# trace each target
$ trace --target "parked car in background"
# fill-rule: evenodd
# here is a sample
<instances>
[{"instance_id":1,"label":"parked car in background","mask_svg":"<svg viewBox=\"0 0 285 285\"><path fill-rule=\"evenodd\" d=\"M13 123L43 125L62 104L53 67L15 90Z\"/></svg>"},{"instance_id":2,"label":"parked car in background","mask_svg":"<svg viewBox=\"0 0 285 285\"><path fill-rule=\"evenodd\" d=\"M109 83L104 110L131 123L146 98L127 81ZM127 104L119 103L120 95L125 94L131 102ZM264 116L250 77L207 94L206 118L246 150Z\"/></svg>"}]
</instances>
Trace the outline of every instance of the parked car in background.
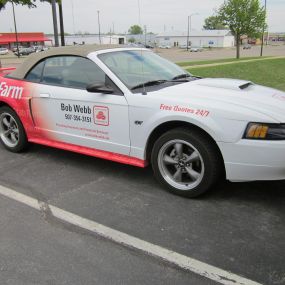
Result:
<instances>
[{"instance_id":1,"label":"parked car in background","mask_svg":"<svg viewBox=\"0 0 285 285\"><path fill-rule=\"evenodd\" d=\"M14 52L14 54L17 50L17 46L15 46L12 48L12 52ZM19 47L18 45L19 50L24 48L24 47L19 45Z\"/></svg>"},{"instance_id":2,"label":"parked car in background","mask_svg":"<svg viewBox=\"0 0 285 285\"><path fill-rule=\"evenodd\" d=\"M171 46L166 44L162 44L158 46L159 48L164 49L170 49L171 47Z\"/></svg>"},{"instance_id":3,"label":"parked car in background","mask_svg":"<svg viewBox=\"0 0 285 285\"><path fill-rule=\"evenodd\" d=\"M33 52L41 51L42 47L43 46L34 45L36 46L31 46L31 48L35 51Z\"/></svg>"},{"instance_id":4,"label":"parked car in background","mask_svg":"<svg viewBox=\"0 0 285 285\"><path fill-rule=\"evenodd\" d=\"M129 43L128 46L133 47L145 48L145 45L141 43Z\"/></svg>"},{"instance_id":5,"label":"parked car in background","mask_svg":"<svg viewBox=\"0 0 285 285\"><path fill-rule=\"evenodd\" d=\"M183 44L178 46L180 47L178 48L183 49L187 49L187 45L185 44ZM188 49L191 49L191 46L188 45Z\"/></svg>"},{"instance_id":6,"label":"parked car in background","mask_svg":"<svg viewBox=\"0 0 285 285\"><path fill-rule=\"evenodd\" d=\"M9 50L6 48L0 48L0 55L5 55L9 53Z\"/></svg>"},{"instance_id":7,"label":"parked car in background","mask_svg":"<svg viewBox=\"0 0 285 285\"><path fill-rule=\"evenodd\" d=\"M190 50L190 52L202 52L203 50L203 48L201 47L191 47Z\"/></svg>"},{"instance_id":8,"label":"parked car in background","mask_svg":"<svg viewBox=\"0 0 285 285\"><path fill-rule=\"evenodd\" d=\"M19 49L19 54L18 51L14 52L15 55L18 56L28 55L35 52L33 48L21 48L23 49Z\"/></svg>"},{"instance_id":9,"label":"parked car in background","mask_svg":"<svg viewBox=\"0 0 285 285\"><path fill-rule=\"evenodd\" d=\"M149 44L147 44L146 43L145 48L152 49L154 48L154 46Z\"/></svg>"},{"instance_id":10,"label":"parked car in background","mask_svg":"<svg viewBox=\"0 0 285 285\"><path fill-rule=\"evenodd\" d=\"M45 46L42 46L42 51L46 51L49 50L49 47Z\"/></svg>"},{"instance_id":11,"label":"parked car in background","mask_svg":"<svg viewBox=\"0 0 285 285\"><path fill-rule=\"evenodd\" d=\"M252 46L249 44L247 44L243 46L244 51L246 49L251 49Z\"/></svg>"},{"instance_id":12,"label":"parked car in background","mask_svg":"<svg viewBox=\"0 0 285 285\"><path fill-rule=\"evenodd\" d=\"M31 48L33 48L34 52L39 52L43 51L48 50L48 47L40 45L36 46L32 46Z\"/></svg>"}]
</instances>

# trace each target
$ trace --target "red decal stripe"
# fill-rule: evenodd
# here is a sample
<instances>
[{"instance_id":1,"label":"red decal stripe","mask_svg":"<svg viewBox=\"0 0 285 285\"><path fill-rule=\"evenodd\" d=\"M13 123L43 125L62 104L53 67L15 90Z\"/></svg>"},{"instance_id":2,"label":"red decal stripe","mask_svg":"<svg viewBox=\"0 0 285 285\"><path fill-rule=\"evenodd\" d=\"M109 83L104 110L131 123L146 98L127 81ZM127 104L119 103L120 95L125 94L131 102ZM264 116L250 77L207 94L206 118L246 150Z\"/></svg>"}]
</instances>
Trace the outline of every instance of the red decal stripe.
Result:
<instances>
[{"instance_id":1,"label":"red decal stripe","mask_svg":"<svg viewBox=\"0 0 285 285\"><path fill-rule=\"evenodd\" d=\"M94 149L60 142L47 140L38 138L33 138L29 140L29 141L33 143L44 145L56 148L70 151L83 154L90 156L96 157L124 164L131 165L143 168L147 166L147 161L132 157L126 155L118 154L110 152Z\"/></svg>"}]
</instances>

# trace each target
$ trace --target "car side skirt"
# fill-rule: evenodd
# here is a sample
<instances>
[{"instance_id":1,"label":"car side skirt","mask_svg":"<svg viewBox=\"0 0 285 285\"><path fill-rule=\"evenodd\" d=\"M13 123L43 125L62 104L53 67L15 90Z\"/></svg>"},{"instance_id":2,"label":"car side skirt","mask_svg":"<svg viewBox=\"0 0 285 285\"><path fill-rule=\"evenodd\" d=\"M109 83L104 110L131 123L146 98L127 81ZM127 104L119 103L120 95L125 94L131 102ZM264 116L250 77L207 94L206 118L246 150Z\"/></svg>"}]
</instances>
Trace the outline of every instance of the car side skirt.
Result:
<instances>
[{"instance_id":1,"label":"car side skirt","mask_svg":"<svg viewBox=\"0 0 285 285\"><path fill-rule=\"evenodd\" d=\"M47 140L39 138L30 138L29 142L47 146L70 151L82 154L95 157L120 163L139 167L143 168L147 166L148 164L146 160L143 160L125 155L109 152L96 149L79 146L71 144L54 141Z\"/></svg>"}]
</instances>

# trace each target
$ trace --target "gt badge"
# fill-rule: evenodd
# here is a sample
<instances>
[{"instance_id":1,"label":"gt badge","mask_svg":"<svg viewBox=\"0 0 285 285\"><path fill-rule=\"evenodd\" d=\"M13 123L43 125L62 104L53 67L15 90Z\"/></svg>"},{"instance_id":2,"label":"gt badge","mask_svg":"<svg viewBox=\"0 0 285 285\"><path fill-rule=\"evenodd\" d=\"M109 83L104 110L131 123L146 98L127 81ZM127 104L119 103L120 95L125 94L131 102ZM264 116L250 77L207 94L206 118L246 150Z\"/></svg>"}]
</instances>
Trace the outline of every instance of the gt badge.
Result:
<instances>
[{"instance_id":1,"label":"gt badge","mask_svg":"<svg viewBox=\"0 0 285 285\"><path fill-rule=\"evenodd\" d=\"M94 122L95 124L105 126L109 126L109 111L108 107L102 106L94 106Z\"/></svg>"}]
</instances>

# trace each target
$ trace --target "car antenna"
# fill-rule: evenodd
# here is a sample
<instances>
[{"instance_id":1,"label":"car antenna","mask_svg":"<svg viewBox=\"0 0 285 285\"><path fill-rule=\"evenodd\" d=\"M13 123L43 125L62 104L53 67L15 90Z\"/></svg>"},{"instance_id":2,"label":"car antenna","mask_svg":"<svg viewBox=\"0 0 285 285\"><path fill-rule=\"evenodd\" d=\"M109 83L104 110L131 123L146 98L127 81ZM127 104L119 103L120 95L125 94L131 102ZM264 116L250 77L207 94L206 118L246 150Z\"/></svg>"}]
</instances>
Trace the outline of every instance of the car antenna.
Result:
<instances>
[{"instance_id":1,"label":"car antenna","mask_svg":"<svg viewBox=\"0 0 285 285\"><path fill-rule=\"evenodd\" d=\"M144 82L144 65L143 54L143 50L141 46L141 51L142 67L141 65L142 70L143 88L142 95L147 95L147 94ZM138 0L138 17L139 25L141 28L141 13L140 0ZM142 45L142 37L140 32L140 42Z\"/></svg>"}]
</instances>

